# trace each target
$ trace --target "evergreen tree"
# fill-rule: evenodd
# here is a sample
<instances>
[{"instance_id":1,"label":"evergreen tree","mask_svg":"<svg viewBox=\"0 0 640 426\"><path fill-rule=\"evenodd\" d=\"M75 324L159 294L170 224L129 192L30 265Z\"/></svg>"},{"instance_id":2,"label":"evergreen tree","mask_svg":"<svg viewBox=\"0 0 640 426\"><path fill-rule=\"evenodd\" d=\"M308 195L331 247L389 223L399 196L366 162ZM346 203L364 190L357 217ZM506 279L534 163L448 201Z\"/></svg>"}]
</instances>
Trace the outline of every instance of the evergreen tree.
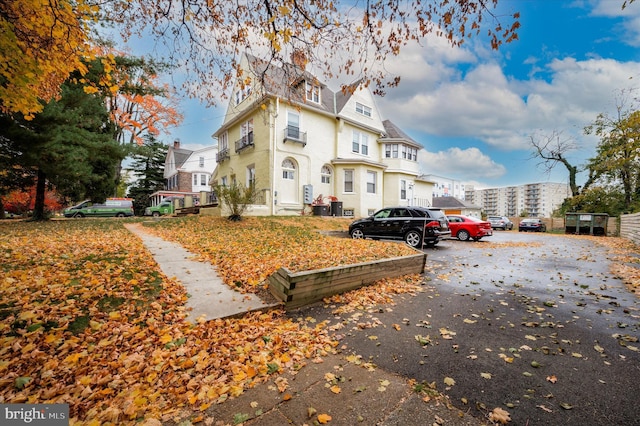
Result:
<instances>
[{"instance_id":1,"label":"evergreen tree","mask_svg":"<svg viewBox=\"0 0 640 426\"><path fill-rule=\"evenodd\" d=\"M132 167L137 178L136 182L129 188L128 196L134 199L134 205L136 210L136 214L143 214L145 208L150 206L150 195L159 190L164 189L164 164L168 149L166 145L158 141L152 135L146 135L144 145L135 148L135 152L132 156L133 160Z\"/></svg>"}]
</instances>

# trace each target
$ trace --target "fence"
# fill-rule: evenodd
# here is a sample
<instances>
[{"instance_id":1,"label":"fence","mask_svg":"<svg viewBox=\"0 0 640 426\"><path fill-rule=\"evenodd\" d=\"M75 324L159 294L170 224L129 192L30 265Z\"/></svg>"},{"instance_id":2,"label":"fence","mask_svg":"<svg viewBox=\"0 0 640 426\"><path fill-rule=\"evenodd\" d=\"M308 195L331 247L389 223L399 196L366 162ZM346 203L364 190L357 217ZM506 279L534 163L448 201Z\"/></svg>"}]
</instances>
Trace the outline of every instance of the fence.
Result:
<instances>
[{"instance_id":1,"label":"fence","mask_svg":"<svg viewBox=\"0 0 640 426\"><path fill-rule=\"evenodd\" d=\"M630 240L636 244L640 244L640 213L636 213L632 214L620 215L620 236Z\"/></svg>"}]
</instances>

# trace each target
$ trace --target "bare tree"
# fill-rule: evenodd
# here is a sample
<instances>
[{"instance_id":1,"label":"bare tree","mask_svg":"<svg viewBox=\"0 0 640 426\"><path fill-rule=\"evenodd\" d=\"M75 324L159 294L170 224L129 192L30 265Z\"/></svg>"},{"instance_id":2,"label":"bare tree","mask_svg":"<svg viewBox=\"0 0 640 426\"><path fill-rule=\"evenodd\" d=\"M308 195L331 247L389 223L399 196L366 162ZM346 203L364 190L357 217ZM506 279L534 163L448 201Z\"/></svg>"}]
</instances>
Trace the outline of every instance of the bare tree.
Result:
<instances>
[{"instance_id":1,"label":"bare tree","mask_svg":"<svg viewBox=\"0 0 640 426\"><path fill-rule=\"evenodd\" d=\"M580 189L576 182L576 178L577 174L580 170L578 166L572 165L567 158L567 153L577 149L578 145L573 137L563 137L561 132L555 130L549 135L530 135L530 142L534 150L530 158L532 159L537 158L540 160L538 166L544 169L545 173L550 173L552 169L560 163L566 168L569 173L569 183L573 197L579 195Z\"/></svg>"}]
</instances>

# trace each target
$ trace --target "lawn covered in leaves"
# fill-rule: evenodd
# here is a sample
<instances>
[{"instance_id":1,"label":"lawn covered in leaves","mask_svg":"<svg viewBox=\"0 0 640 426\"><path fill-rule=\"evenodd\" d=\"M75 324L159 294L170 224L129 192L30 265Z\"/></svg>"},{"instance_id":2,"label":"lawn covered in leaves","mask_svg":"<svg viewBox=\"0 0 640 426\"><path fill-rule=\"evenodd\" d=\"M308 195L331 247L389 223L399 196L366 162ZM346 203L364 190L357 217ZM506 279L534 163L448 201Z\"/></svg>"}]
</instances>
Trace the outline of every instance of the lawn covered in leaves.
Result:
<instances>
[{"instance_id":1,"label":"lawn covered in leaves","mask_svg":"<svg viewBox=\"0 0 640 426\"><path fill-rule=\"evenodd\" d=\"M382 243L370 240L355 240L322 235L319 230L347 231L349 220L317 217L248 217L239 222L233 222L217 217L196 216L145 224L146 229L165 239L179 243L188 250L216 266L221 277L228 285L246 292L255 292L277 268L283 267L295 272L352 264L386 258L416 254L415 250L402 243Z\"/></svg>"},{"instance_id":2,"label":"lawn covered in leaves","mask_svg":"<svg viewBox=\"0 0 640 426\"><path fill-rule=\"evenodd\" d=\"M182 285L163 275L142 242L115 220L71 220L42 223L12 222L0 223L0 389L0 403L69 403L73 423L96 424L107 422L119 424L150 418L161 419L184 407L200 410L233 396L283 370L295 370L332 350L333 344L321 326L310 328L289 320L280 311L248 314L241 318L210 321L196 324L184 321L184 304L187 297Z\"/></svg>"},{"instance_id":3,"label":"lawn covered in leaves","mask_svg":"<svg viewBox=\"0 0 640 426\"><path fill-rule=\"evenodd\" d=\"M137 423L144 419L167 419L186 408L198 412L232 397L282 371L296 371L308 362L319 362L335 345L321 324L316 326L291 321L280 311L247 314L241 318L216 320L193 324L184 320L187 296L181 284L163 274L140 240L124 228L122 220L65 220L42 223L10 222L0 224L0 403L66 403L70 404L71 424ZM346 221L320 221L316 219L250 219L237 223L217 218L188 218L160 222L149 228L166 238L180 242L190 250L215 264L227 283L246 291L253 291L276 269L283 266L295 271L325 267L415 253L404 245L331 238L318 234L317 229L346 229ZM389 288L389 293L403 291L398 282L383 282L379 285ZM408 288L415 287L418 278L403 280Z\"/></svg>"}]
</instances>

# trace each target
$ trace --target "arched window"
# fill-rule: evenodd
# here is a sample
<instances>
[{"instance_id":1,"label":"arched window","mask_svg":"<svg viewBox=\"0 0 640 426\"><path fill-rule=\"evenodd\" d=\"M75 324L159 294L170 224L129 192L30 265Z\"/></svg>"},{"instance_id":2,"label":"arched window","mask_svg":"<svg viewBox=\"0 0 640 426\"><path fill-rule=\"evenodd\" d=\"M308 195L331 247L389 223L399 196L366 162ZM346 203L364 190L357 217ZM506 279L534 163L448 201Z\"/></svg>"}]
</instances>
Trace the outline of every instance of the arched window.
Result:
<instances>
[{"instance_id":1,"label":"arched window","mask_svg":"<svg viewBox=\"0 0 640 426\"><path fill-rule=\"evenodd\" d=\"M324 165L321 169L321 183L330 184L331 182L332 169L328 165Z\"/></svg>"},{"instance_id":2,"label":"arched window","mask_svg":"<svg viewBox=\"0 0 640 426\"><path fill-rule=\"evenodd\" d=\"M285 159L282 163L283 179L292 180L296 179L295 178L295 166L294 162L290 159Z\"/></svg>"}]
</instances>

